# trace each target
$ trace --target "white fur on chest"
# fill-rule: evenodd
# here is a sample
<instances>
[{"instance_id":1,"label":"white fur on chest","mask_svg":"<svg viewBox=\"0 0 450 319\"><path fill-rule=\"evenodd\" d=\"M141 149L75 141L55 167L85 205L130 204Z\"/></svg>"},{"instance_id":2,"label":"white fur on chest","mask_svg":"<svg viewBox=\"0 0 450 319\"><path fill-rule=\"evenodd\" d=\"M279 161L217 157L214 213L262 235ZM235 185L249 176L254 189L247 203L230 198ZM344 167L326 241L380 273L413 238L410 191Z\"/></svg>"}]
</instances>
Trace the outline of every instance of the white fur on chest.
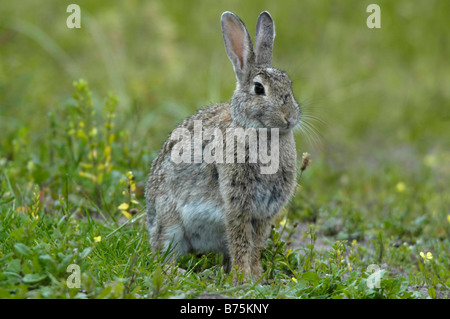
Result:
<instances>
[{"instance_id":1,"label":"white fur on chest","mask_svg":"<svg viewBox=\"0 0 450 319\"><path fill-rule=\"evenodd\" d=\"M225 217L224 213L220 207L212 202L199 202L186 203L181 209L181 216L186 238L188 239L193 250L197 252L206 252L213 251L223 253L227 253L227 248L225 230Z\"/></svg>"}]
</instances>

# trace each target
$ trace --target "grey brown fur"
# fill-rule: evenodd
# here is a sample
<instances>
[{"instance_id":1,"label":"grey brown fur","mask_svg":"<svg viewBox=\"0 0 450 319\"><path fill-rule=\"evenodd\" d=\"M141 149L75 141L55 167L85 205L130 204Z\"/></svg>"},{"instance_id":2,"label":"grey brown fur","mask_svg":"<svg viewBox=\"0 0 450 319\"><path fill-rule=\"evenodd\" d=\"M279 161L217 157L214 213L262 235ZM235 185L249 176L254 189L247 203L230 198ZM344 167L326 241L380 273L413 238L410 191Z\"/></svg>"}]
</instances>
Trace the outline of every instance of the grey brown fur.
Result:
<instances>
[{"instance_id":1,"label":"grey brown fur","mask_svg":"<svg viewBox=\"0 0 450 319\"><path fill-rule=\"evenodd\" d=\"M260 254L265 240L269 234L273 218L286 204L293 194L296 184L297 157L294 136L292 130L299 122L300 110L292 92L291 81L285 73L271 66L273 43L275 32L273 20L268 12L262 12L258 19L255 51L250 36L243 22L231 12L223 12L221 19L222 30L226 51L233 65L237 79L237 86L230 103L215 105L199 111L178 125L192 132L195 120L201 120L203 129L218 128L223 132L223 143L225 147L225 133L227 128L279 128L279 168L275 174L261 174L260 163L205 163L174 163L171 158L171 151L176 143L171 134L152 164L151 172L146 188L147 223L153 251L174 247L176 256L192 252L198 253L212 251L219 252L247 277L259 278L262 273ZM259 82L264 86L265 94L259 95L255 93L254 82Z\"/></svg>"}]
</instances>

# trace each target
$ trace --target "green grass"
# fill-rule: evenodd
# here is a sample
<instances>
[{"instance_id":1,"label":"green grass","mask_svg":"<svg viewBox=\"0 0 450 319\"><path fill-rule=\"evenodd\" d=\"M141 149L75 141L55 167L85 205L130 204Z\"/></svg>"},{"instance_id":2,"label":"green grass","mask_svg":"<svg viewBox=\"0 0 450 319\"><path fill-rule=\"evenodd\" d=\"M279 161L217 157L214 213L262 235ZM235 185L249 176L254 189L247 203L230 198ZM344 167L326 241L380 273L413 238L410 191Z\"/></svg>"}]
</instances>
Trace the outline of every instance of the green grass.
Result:
<instances>
[{"instance_id":1,"label":"green grass","mask_svg":"<svg viewBox=\"0 0 450 319\"><path fill-rule=\"evenodd\" d=\"M82 29L74 30L66 28L66 4L53 0L41 5L30 1L0 3L0 48L0 298L196 298L206 292L241 298L449 298L450 274L450 189L448 183L450 176L450 74L448 36L450 5L447 1L379 1L383 28L371 31L365 26L367 1L284 1L278 4L268 1L218 1L212 6L209 2L153 1L117 1L106 4L78 1L82 11ZM296 134L298 153L310 152L312 160L292 201L278 218L262 256L265 276L261 281L235 286L232 277L223 272L219 255L185 256L179 260L179 268L164 264L164 256L152 253L145 227L143 192L151 161L174 126L200 107L230 99L235 85L233 72L224 50L219 21L221 12L231 10L243 19L253 35L257 16L263 10L270 11L275 20L277 34L274 51L274 66L286 70L294 81L294 91L315 131ZM71 281L69 265L80 266L80 288L69 288ZM374 270L379 269L380 287L370 288Z\"/></svg>"}]
</instances>

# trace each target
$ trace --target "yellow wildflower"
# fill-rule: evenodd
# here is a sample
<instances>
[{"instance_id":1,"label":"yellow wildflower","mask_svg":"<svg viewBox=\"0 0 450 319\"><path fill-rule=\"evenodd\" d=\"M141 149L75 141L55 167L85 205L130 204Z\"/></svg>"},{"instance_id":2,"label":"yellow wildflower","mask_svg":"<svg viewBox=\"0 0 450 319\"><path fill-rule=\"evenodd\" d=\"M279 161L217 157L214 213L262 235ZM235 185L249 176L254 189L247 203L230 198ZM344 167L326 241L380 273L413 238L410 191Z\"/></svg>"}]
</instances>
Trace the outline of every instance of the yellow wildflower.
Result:
<instances>
[{"instance_id":1,"label":"yellow wildflower","mask_svg":"<svg viewBox=\"0 0 450 319\"><path fill-rule=\"evenodd\" d=\"M94 238L94 242L100 242L102 238L101 236L95 236Z\"/></svg>"},{"instance_id":2,"label":"yellow wildflower","mask_svg":"<svg viewBox=\"0 0 450 319\"><path fill-rule=\"evenodd\" d=\"M283 228L285 226L287 222L287 218L285 217L284 219L280 221L280 224Z\"/></svg>"},{"instance_id":3,"label":"yellow wildflower","mask_svg":"<svg viewBox=\"0 0 450 319\"><path fill-rule=\"evenodd\" d=\"M133 180L134 179L134 175L132 171L128 171L126 174L126 176L129 178L127 179Z\"/></svg>"},{"instance_id":4,"label":"yellow wildflower","mask_svg":"<svg viewBox=\"0 0 450 319\"><path fill-rule=\"evenodd\" d=\"M125 210L122 210L121 213L128 219L130 219L132 216L130 213Z\"/></svg>"},{"instance_id":5,"label":"yellow wildflower","mask_svg":"<svg viewBox=\"0 0 450 319\"><path fill-rule=\"evenodd\" d=\"M292 252L292 249L288 249L286 253L286 254L287 259Z\"/></svg>"},{"instance_id":6,"label":"yellow wildflower","mask_svg":"<svg viewBox=\"0 0 450 319\"><path fill-rule=\"evenodd\" d=\"M118 208L125 217L127 217L127 219L130 219L132 217L130 213L127 211L130 207L128 203L122 203Z\"/></svg>"},{"instance_id":7,"label":"yellow wildflower","mask_svg":"<svg viewBox=\"0 0 450 319\"><path fill-rule=\"evenodd\" d=\"M420 252L420 256L422 257L425 262L428 262L432 260L433 258L433 256L431 252L427 252L426 255L424 252Z\"/></svg>"},{"instance_id":8,"label":"yellow wildflower","mask_svg":"<svg viewBox=\"0 0 450 319\"><path fill-rule=\"evenodd\" d=\"M129 204L125 203L123 203L119 205L118 209L121 210L128 210L129 208Z\"/></svg>"},{"instance_id":9,"label":"yellow wildflower","mask_svg":"<svg viewBox=\"0 0 450 319\"><path fill-rule=\"evenodd\" d=\"M402 193L405 191L406 187L405 183L403 182L398 182L396 186L396 188L397 192Z\"/></svg>"}]
</instances>

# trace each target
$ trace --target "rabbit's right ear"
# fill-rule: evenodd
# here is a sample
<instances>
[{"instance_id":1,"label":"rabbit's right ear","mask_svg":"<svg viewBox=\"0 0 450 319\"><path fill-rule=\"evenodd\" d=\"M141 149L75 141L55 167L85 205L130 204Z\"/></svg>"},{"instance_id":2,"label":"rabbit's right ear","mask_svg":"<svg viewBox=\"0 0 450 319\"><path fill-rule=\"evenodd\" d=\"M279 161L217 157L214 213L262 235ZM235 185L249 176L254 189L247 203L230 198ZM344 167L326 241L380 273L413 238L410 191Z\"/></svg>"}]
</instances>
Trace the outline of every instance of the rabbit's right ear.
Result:
<instances>
[{"instance_id":1,"label":"rabbit's right ear","mask_svg":"<svg viewBox=\"0 0 450 319\"><path fill-rule=\"evenodd\" d=\"M252 40L243 22L234 14L228 11L227 11L222 14L221 19L222 32L224 40L226 52L233 65L239 83L244 83L247 79L254 64L255 57L254 57Z\"/></svg>"},{"instance_id":2,"label":"rabbit's right ear","mask_svg":"<svg viewBox=\"0 0 450 319\"><path fill-rule=\"evenodd\" d=\"M271 16L268 11L263 11L259 16L257 21L255 41L255 46L256 64L262 66L271 67L272 63L272 57L273 47L275 35L275 27L274 22Z\"/></svg>"}]
</instances>

